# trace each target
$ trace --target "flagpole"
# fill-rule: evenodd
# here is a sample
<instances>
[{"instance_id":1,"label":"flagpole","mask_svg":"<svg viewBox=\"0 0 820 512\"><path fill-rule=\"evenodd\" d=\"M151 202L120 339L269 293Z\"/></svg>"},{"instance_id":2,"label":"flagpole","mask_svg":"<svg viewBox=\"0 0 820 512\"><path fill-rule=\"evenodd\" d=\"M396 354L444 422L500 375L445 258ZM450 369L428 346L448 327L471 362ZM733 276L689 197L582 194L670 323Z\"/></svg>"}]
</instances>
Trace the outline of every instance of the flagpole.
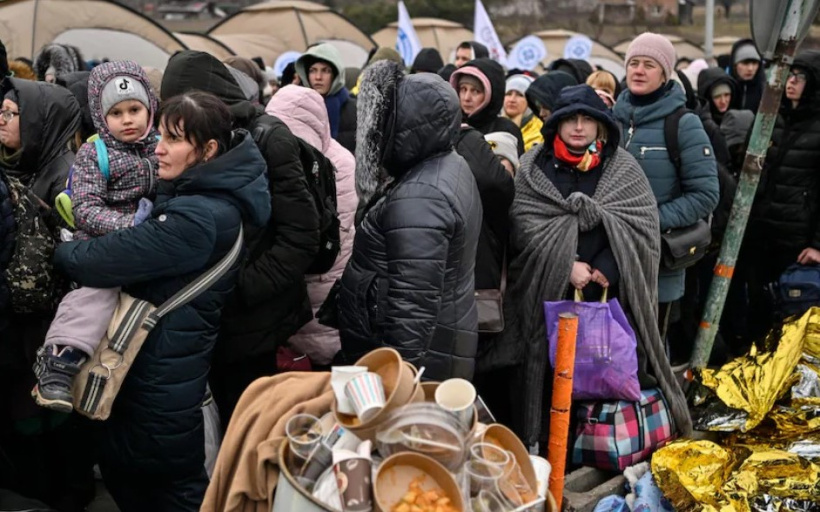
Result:
<instances>
[{"instance_id":1,"label":"flagpole","mask_svg":"<svg viewBox=\"0 0 820 512\"><path fill-rule=\"evenodd\" d=\"M704 49L705 57L707 60L714 57L714 24L715 2L714 0L706 0L705 36L704 43Z\"/></svg>"}]
</instances>

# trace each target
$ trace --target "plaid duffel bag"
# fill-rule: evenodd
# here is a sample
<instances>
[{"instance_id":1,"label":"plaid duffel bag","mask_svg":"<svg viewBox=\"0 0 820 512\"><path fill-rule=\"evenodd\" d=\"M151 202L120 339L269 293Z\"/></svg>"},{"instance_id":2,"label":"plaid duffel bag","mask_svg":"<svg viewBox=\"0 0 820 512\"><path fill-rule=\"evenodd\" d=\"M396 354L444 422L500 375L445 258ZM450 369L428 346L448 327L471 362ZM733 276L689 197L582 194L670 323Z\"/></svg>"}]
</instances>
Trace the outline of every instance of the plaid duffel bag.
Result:
<instances>
[{"instance_id":1,"label":"plaid duffel bag","mask_svg":"<svg viewBox=\"0 0 820 512\"><path fill-rule=\"evenodd\" d=\"M607 401L579 402L577 414L578 424L573 451L573 463L600 469L620 472L628 467L647 459L655 451L675 438L675 430L666 401L661 391L656 389L642 390L640 402L624 401Z\"/></svg>"}]
</instances>

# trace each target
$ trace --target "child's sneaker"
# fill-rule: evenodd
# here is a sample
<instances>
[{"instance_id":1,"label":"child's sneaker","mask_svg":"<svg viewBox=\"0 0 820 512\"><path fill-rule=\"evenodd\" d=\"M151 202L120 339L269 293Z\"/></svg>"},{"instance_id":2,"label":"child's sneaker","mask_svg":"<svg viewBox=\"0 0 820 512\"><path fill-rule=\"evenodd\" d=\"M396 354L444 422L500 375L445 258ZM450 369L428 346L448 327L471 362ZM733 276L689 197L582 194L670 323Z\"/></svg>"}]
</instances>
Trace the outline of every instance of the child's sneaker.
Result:
<instances>
[{"instance_id":1,"label":"child's sneaker","mask_svg":"<svg viewBox=\"0 0 820 512\"><path fill-rule=\"evenodd\" d=\"M34 366L34 371L38 379L38 383L32 391L32 395L40 406L59 411L69 413L73 411L73 397L72 392L73 378L79 371L86 358L84 353L71 347L60 347L52 345L40 347L37 352L37 359Z\"/></svg>"}]
</instances>

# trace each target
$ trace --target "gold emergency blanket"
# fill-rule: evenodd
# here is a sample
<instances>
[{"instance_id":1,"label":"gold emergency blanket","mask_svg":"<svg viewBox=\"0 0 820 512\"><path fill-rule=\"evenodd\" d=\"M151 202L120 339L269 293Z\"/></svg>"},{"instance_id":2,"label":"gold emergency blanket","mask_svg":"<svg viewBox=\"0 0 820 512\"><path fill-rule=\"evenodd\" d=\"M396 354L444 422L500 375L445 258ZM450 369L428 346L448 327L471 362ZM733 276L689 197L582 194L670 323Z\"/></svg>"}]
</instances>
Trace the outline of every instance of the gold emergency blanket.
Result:
<instances>
[{"instance_id":1,"label":"gold emergency blanket","mask_svg":"<svg viewBox=\"0 0 820 512\"><path fill-rule=\"evenodd\" d=\"M724 448L710 441L683 440L671 444L657 451L652 457L652 471L656 482L666 497L677 511L732 512L754 512L753 500L765 496L814 503L820 502L820 467L794 454L776 450L753 452L739 445L731 448Z\"/></svg>"},{"instance_id":2,"label":"gold emergency blanket","mask_svg":"<svg viewBox=\"0 0 820 512\"><path fill-rule=\"evenodd\" d=\"M701 384L714 393L707 416L709 430L721 432L740 432L722 436L719 444L709 441L681 440L659 450L652 457L652 471L659 487L678 511L742 512L813 510L820 504L820 308L813 308L801 318L784 325L779 342L768 352L752 349L749 354L731 361L718 370L701 370Z\"/></svg>"}]
</instances>

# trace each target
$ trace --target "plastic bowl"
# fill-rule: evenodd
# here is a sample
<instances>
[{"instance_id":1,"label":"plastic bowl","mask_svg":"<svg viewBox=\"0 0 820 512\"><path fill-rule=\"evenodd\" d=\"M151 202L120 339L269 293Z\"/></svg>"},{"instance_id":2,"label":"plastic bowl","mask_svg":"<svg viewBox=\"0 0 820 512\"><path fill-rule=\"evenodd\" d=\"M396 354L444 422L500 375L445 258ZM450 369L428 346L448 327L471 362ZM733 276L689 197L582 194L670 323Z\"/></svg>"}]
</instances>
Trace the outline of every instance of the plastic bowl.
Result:
<instances>
[{"instance_id":1,"label":"plastic bowl","mask_svg":"<svg viewBox=\"0 0 820 512\"><path fill-rule=\"evenodd\" d=\"M451 501L451 505L459 512L464 512L464 501L459 487L453 475L443 466L431 458L417 453L403 452L391 456L384 460L377 472L374 484L374 499L377 511L388 512L407 494L411 484L415 479L420 479L420 485L423 490L441 489Z\"/></svg>"}]
</instances>

